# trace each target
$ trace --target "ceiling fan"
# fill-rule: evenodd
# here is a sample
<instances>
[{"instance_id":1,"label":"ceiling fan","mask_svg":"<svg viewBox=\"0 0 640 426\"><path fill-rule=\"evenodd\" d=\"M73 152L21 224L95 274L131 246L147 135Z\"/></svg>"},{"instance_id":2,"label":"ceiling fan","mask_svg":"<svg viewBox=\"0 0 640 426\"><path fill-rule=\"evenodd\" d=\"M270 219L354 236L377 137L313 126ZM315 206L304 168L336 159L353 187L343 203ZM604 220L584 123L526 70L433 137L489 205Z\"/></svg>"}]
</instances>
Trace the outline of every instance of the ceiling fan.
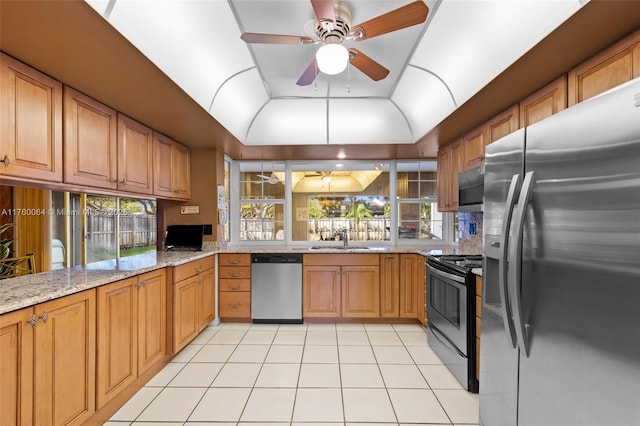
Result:
<instances>
[{"instance_id":1,"label":"ceiling fan","mask_svg":"<svg viewBox=\"0 0 640 426\"><path fill-rule=\"evenodd\" d=\"M240 38L247 43L276 44L300 44L305 45L322 44L311 62L296 83L302 87L311 84L320 72L328 74L337 74L343 71L349 63L375 81L383 80L388 74L389 70L356 48L346 48L341 44L346 40L360 41L419 24L425 21L428 13L428 8L422 0L418 0L354 26L351 25L351 10L347 3L339 0L311 0L312 5L316 19L316 33L318 40L305 36L284 35L244 32Z\"/></svg>"},{"instance_id":2,"label":"ceiling fan","mask_svg":"<svg viewBox=\"0 0 640 426\"><path fill-rule=\"evenodd\" d=\"M276 184L280 182L280 181L275 174L275 173L272 172L270 176L259 174L256 176L260 177L265 183L265 181L270 184Z\"/></svg>"}]
</instances>

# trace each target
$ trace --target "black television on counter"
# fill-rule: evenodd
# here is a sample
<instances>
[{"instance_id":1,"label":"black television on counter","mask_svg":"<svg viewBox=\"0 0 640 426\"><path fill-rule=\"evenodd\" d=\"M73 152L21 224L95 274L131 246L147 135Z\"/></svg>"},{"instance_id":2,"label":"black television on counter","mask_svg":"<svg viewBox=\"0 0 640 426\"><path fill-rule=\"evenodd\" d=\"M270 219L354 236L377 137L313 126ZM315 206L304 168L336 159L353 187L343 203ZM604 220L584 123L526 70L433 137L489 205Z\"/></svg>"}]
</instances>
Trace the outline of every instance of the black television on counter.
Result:
<instances>
[{"instance_id":1,"label":"black television on counter","mask_svg":"<svg viewBox=\"0 0 640 426\"><path fill-rule=\"evenodd\" d=\"M197 251L202 250L202 245L204 230L204 225L168 225L166 232L164 249L167 251Z\"/></svg>"}]
</instances>

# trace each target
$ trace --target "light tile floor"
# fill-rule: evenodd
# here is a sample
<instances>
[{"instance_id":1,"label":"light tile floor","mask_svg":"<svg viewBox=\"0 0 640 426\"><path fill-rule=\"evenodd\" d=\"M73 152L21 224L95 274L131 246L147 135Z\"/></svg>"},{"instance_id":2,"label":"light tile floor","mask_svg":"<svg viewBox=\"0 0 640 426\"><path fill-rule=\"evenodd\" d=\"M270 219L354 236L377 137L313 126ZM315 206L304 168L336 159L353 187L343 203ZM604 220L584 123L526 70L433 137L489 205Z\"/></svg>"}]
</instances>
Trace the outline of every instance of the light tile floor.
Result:
<instances>
[{"instance_id":1,"label":"light tile floor","mask_svg":"<svg viewBox=\"0 0 640 426\"><path fill-rule=\"evenodd\" d=\"M440 425L476 425L478 421L478 395L466 392L429 347L424 329L418 325L360 324L327 324L271 325L225 323L206 329L112 417L106 426L165 425L267 426L274 425L327 426L402 425L417 424Z\"/></svg>"}]
</instances>

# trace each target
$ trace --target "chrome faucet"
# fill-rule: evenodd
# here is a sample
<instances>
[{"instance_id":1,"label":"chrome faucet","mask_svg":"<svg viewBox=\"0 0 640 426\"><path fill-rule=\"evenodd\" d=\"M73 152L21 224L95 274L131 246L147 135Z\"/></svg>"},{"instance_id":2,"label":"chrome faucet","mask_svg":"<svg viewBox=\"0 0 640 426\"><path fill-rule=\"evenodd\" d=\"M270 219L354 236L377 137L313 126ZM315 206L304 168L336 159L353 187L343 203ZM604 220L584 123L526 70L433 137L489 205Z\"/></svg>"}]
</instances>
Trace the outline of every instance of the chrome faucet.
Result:
<instances>
[{"instance_id":1,"label":"chrome faucet","mask_svg":"<svg viewBox=\"0 0 640 426\"><path fill-rule=\"evenodd\" d=\"M338 235L340 235L343 241L344 248L348 246L348 232L346 229L345 231L339 232Z\"/></svg>"}]
</instances>

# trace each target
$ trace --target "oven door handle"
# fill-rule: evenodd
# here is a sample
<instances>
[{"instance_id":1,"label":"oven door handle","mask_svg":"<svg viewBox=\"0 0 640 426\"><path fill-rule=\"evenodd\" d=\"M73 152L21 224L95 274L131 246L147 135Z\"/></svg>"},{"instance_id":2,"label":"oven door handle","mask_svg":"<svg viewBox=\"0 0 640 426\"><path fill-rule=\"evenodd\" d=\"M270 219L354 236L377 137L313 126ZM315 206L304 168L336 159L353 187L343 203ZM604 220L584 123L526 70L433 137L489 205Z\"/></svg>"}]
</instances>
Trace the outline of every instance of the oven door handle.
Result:
<instances>
[{"instance_id":1,"label":"oven door handle","mask_svg":"<svg viewBox=\"0 0 640 426\"><path fill-rule=\"evenodd\" d=\"M498 270L498 275L500 299L503 310L503 325L513 348L515 348L517 344L515 329L512 318L512 311L510 301L508 294L508 265L507 258L509 251L509 233L516 200L516 192L519 191L521 184L521 174L515 174L512 178L509 188L506 203L502 224L502 231L500 241L500 252L498 261L499 265Z\"/></svg>"},{"instance_id":2,"label":"oven door handle","mask_svg":"<svg viewBox=\"0 0 640 426\"><path fill-rule=\"evenodd\" d=\"M431 265L427 265L427 270L432 273L442 276L446 278L454 281L458 283L464 284L465 282L465 278L460 276L449 273L433 267Z\"/></svg>"},{"instance_id":3,"label":"oven door handle","mask_svg":"<svg viewBox=\"0 0 640 426\"><path fill-rule=\"evenodd\" d=\"M527 210L532 194L535 181L535 173L532 171L526 174L523 182L522 189L514 215L515 226L512 243L510 249L509 259L511 264L509 280L509 291L513 307L515 330L520 349L527 358L529 351L527 327L525 324L523 316L521 274L524 222Z\"/></svg>"}]
</instances>

